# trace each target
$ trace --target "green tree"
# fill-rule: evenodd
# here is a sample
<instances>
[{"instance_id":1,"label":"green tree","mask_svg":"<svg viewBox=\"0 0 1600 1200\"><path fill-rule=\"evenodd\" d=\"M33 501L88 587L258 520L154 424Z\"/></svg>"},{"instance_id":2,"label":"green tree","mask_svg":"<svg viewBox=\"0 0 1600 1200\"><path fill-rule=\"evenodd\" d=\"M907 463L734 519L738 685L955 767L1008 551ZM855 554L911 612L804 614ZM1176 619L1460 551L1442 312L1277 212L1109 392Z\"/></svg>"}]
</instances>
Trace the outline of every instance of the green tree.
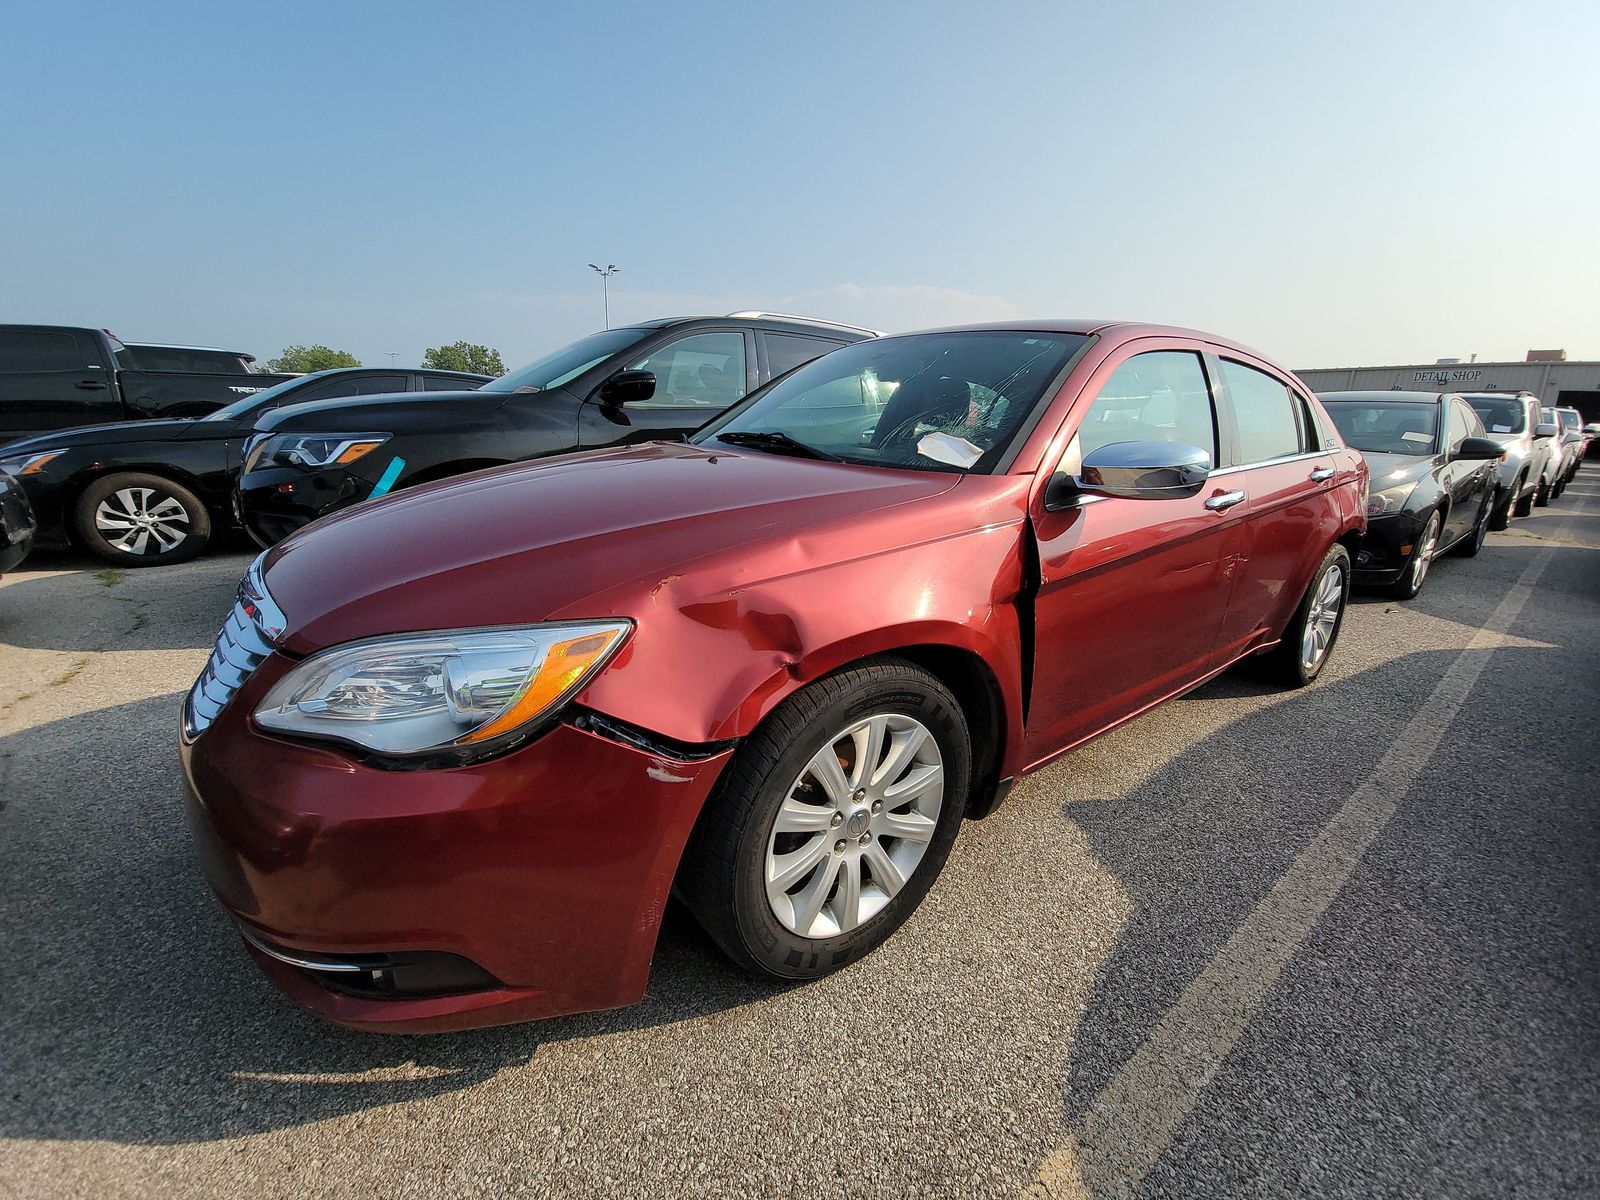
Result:
<instances>
[{"instance_id":1,"label":"green tree","mask_svg":"<svg viewBox=\"0 0 1600 1200\"><path fill-rule=\"evenodd\" d=\"M281 355L267 362L268 371L278 373L305 373L335 368L358 367L362 365L360 361L348 352L333 349L319 344L310 347L294 345L285 347Z\"/></svg>"},{"instance_id":2,"label":"green tree","mask_svg":"<svg viewBox=\"0 0 1600 1200\"><path fill-rule=\"evenodd\" d=\"M506 374L506 368L498 351L487 346L458 341L453 344L430 348L425 351L421 365L425 368L479 373L497 377Z\"/></svg>"}]
</instances>

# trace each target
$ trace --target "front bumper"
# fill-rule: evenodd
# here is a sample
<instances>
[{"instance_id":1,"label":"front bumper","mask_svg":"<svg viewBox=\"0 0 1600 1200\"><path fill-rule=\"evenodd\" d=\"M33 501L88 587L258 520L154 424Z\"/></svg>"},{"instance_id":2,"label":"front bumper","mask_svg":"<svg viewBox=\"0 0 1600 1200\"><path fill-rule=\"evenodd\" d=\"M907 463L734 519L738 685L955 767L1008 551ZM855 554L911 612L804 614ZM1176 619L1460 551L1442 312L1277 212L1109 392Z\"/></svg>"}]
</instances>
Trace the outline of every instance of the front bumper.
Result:
<instances>
[{"instance_id":1,"label":"front bumper","mask_svg":"<svg viewBox=\"0 0 1600 1200\"><path fill-rule=\"evenodd\" d=\"M643 995L662 913L688 833L731 751L686 763L564 724L504 757L466 767L397 772L370 766L334 749L266 736L247 716L291 663L277 654L266 660L205 732L183 750L188 807L204 872L222 903L242 925L252 953L269 977L297 1003L340 1025L392 1032L428 1032L514 1022L633 1003ZM385 993L326 963L383 970L393 962L430 964L434 986Z\"/></svg>"},{"instance_id":2,"label":"front bumper","mask_svg":"<svg viewBox=\"0 0 1600 1200\"><path fill-rule=\"evenodd\" d=\"M0 573L16 568L30 552L36 533L36 524L33 511L26 495L19 484L7 477L0 477Z\"/></svg>"},{"instance_id":3,"label":"front bumper","mask_svg":"<svg viewBox=\"0 0 1600 1200\"><path fill-rule=\"evenodd\" d=\"M1354 564L1354 583L1366 585L1385 585L1397 582L1409 563L1412 551L1426 520L1408 512L1402 512L1370 518Z\"/></svg>"},{"instance_id":4,"label":"front bumper","mask_svg":"<svg viewBox=\"0 0 1600 1200\"><path fill-rule=\"evenodd\" d=\"M366 499L373 489L375 483L343 468L306 469L275 466L255 469L241 476L235 495L235 515L253 539L266 549L312 521Z\"/></svg>"}]
</instances>

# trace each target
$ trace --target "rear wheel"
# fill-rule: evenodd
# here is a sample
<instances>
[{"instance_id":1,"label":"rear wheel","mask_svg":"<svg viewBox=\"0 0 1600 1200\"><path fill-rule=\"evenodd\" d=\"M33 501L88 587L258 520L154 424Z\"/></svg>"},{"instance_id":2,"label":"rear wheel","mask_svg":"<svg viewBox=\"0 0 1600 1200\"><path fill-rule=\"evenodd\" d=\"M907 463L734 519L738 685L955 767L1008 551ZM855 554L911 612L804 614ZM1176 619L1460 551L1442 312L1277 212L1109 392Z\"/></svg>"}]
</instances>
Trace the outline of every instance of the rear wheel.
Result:
<instances>
[{"instance_id":1,"label":"rear wheel","mask_svg":"<svg viewBox=\"0 0 1600 1200\"><path fill-rule=\"evenodd\" d=\"M80 496L74 510L74 526L83 544L94 553L121 566L143 567L176 563L193 558L203 550L211 535L211 516L202 501L189 488L163 477L141 473L118 473L94 481Z\"/></svg>"},{"instance_id":2,"label":"rear wheel","mask_svg":"<svg viewBox=\"0 0 1600 1200\"><path fill-rule=\"evenodd\" d=\"M1351 585L1352 569L1349 553L1342 545L1335 544L1327 551L1277 646L1262 657L1260 675L1289 687L1301 687L1310 683L1319 675L1329 656L1340 631Z\"/></svg>"},{"instance_id":3,"label":"rear wheel","mask_svg":"<svg viewBox=\"0 0 1600 1200\"><path fill-rule=\"evenodd\" d=\"M916 908L943 866L962 819L969 784L970 744L964 713L951 693L930 673L899 659L879 659L823 679L786 700L741 747L718 790L702 812L679 873L679 889L705 930L729 955L752 973L790 980L814 979L854 962L883 942Z\"/></svg>"},{"instance_id":4,"label":"rear wheel","mask_svg":"<svg viewBox=\"0 0 1600 1200\"><path fill-rule=\"evenodd\" d=\"M1412 554L1400 578L1391 588L1392 594L1401 599L1412 599L1418 594L1429 571L1434 556L1437 550L1442 522L1440 512L1436 509L1430 515L1413 549Z\"/></svg>"}]
</instances>

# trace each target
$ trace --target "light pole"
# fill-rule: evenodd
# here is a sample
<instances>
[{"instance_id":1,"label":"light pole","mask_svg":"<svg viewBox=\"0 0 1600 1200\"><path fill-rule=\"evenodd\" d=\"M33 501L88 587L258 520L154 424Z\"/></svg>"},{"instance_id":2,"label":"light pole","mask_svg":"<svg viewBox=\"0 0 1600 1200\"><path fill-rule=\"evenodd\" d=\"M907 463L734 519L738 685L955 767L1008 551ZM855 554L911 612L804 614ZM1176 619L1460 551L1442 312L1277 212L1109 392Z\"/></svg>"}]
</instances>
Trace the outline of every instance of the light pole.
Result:
<instances>
[{"instance_id":1,"label":"light pole","mask_svg":"<svg viewBox=\"0 0 1600 1200\"><path fill-rule=\"evenodd\" d=\"M387 356L391 358L391 368L395 367L395 361L398 355L398 352L387 352Z\"/></svg>"},{"instance_id":2,"label":"light pole","mask_svg":"<svg viewBox=\"0 0 1600 1200\"><path fill-rule=\"evenodd\" d=\"M590 268L601 276L603 285L603 301L605 316L605 328L609 329L608 281L610 276L618 271L616 264L608 264L604 269L593 263L589 263Z\"/></svg>"}]
</instances>

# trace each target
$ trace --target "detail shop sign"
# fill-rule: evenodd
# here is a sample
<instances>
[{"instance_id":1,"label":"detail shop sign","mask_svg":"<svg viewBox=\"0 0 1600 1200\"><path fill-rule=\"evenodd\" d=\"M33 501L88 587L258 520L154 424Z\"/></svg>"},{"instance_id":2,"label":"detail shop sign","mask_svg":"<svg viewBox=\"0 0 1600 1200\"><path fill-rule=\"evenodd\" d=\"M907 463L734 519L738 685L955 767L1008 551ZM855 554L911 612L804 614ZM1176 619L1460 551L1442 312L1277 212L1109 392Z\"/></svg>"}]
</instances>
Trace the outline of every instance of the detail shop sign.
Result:
<instances>
[{"instance_id":1,"label":"detail shop sign","mask_svg":"<svg viewBox=\"0 0 1600 1200\"><path fill-rule=\"evenodd\" d=\"M1483 377L1484 373L1483 369L1460 368L1452 369L1423 370L1414 372L1412 383L1429 383L1437 385L1444 385L1466 383L1478 383Z\"/></svg>"}]
</instances>

